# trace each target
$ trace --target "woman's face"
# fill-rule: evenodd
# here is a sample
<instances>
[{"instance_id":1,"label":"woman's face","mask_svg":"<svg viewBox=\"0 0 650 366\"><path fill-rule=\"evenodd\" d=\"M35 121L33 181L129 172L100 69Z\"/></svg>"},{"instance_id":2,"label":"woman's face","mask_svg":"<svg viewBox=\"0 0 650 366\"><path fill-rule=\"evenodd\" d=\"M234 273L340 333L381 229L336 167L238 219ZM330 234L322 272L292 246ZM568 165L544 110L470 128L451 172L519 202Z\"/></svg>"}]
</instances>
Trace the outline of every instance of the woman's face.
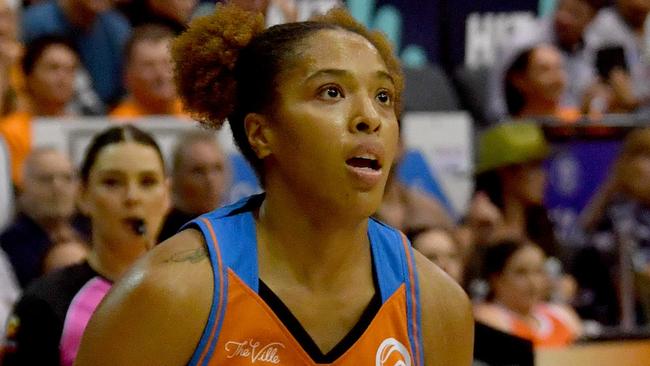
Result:
<instances>
[{"instance_id":1,"label":"woman's face","mask_svg":"<svg viewBox=\"0 0 650 366\"><path fill-rule=\"evenodd\" d=\"M414 247L422 254L448 274L456 281L460 283L462 279L462 261L458 246L450 234L443 230L431 230L427 232L419 235L413 243Z\"/></svg>"},{"instance_id":2,"label":"woman's face","mask_svg":"<svg viewBox=\"0 0 650 366\"><path fill-rule=\"evenodd\" d=\"M157 152L153 147L135 142L121 142L106 146L101 150L91 168L87 184L83 189L82 203L85 213L91 217L94 237L95 241L102 244L132 242L135 246L139 241L143 248L150 248L154 244L163 219L169 206L169 189L164 175L163 164ZM133 226L137 220L142 220L146 226L146 232L143 236L136 233Z\"/></svg>"},{"instance_id":3,"label":"woman's face","mask_svg":"<svg viewBox=\"0 0 650 366\"><path fill-rule=\"evenodd\" d=\"M537 246L526 245L515 252L508 260L502 272L492 278L492 283L495 295L495 300L509 308L520 313L524 314L528 313L533 306L543 300L546 280L546 275L544 269L544 262L545 260L543 252Z\"/></svg>"},{"instance_id":4,"label":"woman's face","mask_svg":"<svg viewBox=\"0 0 650 366\"><path fill-rule=\"evenodd\" d=\"M551 46L538 46L532 53L530 57L530 61L523 80L521 87L527 99L538 98L548 102L559 103L560 100L565 90L567 76L564 67L562 56L558 50Z\"/></svg>"},{"instance_id":5,"label":"woman's face","mask_svg":"<svg viewBox=\"0 0 650 366\"><path fill-rule=\"evenodd\" d=\"M149 0L149 7L155 12L171 19L173 19L181 23L185 23L189 20L192 13L198 2L198 0Z\"/></svg>"},{"instance_id":6,"label":"woman's face","mask_svg":"<svg viewBox=\"0 0 650 366\"><path fill-rule=\"evenodd\" d=\"M519 201L523 202L527 205L539 205L543 204L544 194L546 186L546 173L543 166L543 162L539 161L526 163L506 168L507 170L506 176L508 181L504 186L508 187L506 193L515 196Z\"/></svg>"},{"instance_id":7,"label":"woman's face","mask_svg":"<svg viewBox=\"0 0 650 366\"><path fill-rule=\"evenodd\" d=\"M595 15L595 10L587 1L581 0L561 0L557 3L557 7L553 16L554 26L556 35L560 44L564 47L571 49L582 40L585 29L588 26Z\"/></svg>"},{"instance_id":8,"label":"woman's face","mask_svg":"<svg viewBox=\"0 0 650 366\"><path fill-rule=\"evenodd\" d=\"M26 77L26 83L35 102L50 105L64 106L72 100L75 91L74 87L75 75L77 70L78 62L77 56L66 46L57 44L53 44L46 49L35 64L31 74Z\"/></svg>"},{"instance_id":9,"label":"woman's face","mask_svg":"<svg viewBox=\"0 0 650 366\"><path fill-rule=\"evenodd\" d=\"M270 113L271 118L268 148L270 152L265 161L267 187L276 183L288 188L290 193L299 195L318 207L367 217L375 212L381 201L387 177L397 151L398 141L398 126L394 105L395 87L385 64L375 47L362 36L342 30L323 30L315 33L298 46L296 61L287 66L278 78L278 102Z\"/></svg>"}]
</instances>

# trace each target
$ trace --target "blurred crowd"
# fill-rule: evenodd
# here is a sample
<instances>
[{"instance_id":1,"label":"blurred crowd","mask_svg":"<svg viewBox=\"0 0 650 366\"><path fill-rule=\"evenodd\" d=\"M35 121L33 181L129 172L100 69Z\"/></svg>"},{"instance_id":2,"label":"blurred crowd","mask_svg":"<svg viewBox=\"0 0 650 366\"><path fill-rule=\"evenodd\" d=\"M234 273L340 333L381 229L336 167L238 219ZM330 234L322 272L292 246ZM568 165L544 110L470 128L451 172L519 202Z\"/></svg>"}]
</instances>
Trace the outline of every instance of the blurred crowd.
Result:
<instances>
[{"instance_id":1,"label":"blurred crowd","mask_svg":"<svg viewBox=\"0 0 650 366\"><path fill-rule=\"evenodd\" d=\"M486 116L490 125L478 134L474 193L466 211L457 221L438 200L390 176L378 218L405 232L415 248L431 260L467 291L475 304L475 320L501 332L526 339L536 347L562 347L617 325L644 326L650 322L650 185L650 129L639 128L629 133L607 180L589 204L568 244L558 238L543 201L547 178L543 162L553 153L540 125L522 119L548 117L568 124L587 117L596 120L609 113L647 113L650 101L650 0L559 0L553 13L537 21L534 27L500 43L499 60L490 71ZM106 116L129 135L140 136L126 127L134 117L169 115L190 121L175 90L169 43L193 18L210 11L213 1L177 0L0 0L0 134L8 147L17 209L13 221L0 234L0 324L7 327L0 337L6 365L23 364L12 352L11 341L20 325L9 315L34 303L34 292L44 291L43 277L86 261L105 261L108 277L118 275L141 251L125 254L111 244L112 235L104 222L155 193L149 187L160 186L155 210L162 212L159 224L147 227L145 235L155 244L173 235L184 223L223 204L232 178L230 165L213 132L198 130L179 137L170 160L160 167L145 168L150 150L96 151L87 168L76 168L67 154L52 148L33 148L32 120L37 117ZM268 25L310 17L306 1L278 0L233 0L242 6L266 13ZM135 166L103 167L102 154L125 154ZM342 3L335 1L312 1L311 11L323 11ZM137 233L139 218L125 218ZM57 297L57 288L48 287L48 296Z\"/></svg>"}]
</instances>

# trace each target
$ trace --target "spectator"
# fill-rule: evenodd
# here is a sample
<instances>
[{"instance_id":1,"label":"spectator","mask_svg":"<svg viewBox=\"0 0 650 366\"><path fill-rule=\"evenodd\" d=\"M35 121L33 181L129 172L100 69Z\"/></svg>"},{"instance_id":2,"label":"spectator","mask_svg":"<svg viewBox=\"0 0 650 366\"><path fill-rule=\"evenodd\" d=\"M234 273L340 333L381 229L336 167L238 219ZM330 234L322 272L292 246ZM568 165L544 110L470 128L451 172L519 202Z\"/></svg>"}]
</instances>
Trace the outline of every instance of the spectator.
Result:
<instances>
[{"instance_id":1,"label":"spectator","mask_svg":"<svg viewBox=\"0 0 650 366\"><path fill-rule=\"evenodd\" d=\"M465 222L464 230L470 234L468 246L472 254L466 269L470 291L475 292L473 281L487 244L503 238L533 241L542 248L548 258L547 269L553 280L547 296L559 302L571 302L575 293L575 280L564 272L570 259L566 248L561 246L555 235L553 224L543 203L546 180L546 173L542 163L551 151L540 127L532 123L513 122L501 124L486 131L480 138L476 182L476 194L471 204ZM482 297L481 285L473 295Z\"/></svg>"},{"instance_id":2,"label":"spectator","mask_svg":"<svg viewBox=\"0 0 650 366\"><path fill-rule=\"evenodd\" d=\"M612 173L605 184L601 187L583 213L582 221L586 240L584 248L575 256L573 272L578 282L577 309L582 317L592 319L606 325L617 325L621 319L619 312L620 295L618 293L620 268L619 264L622 235L630 237L634 243L632 250L633 268L627 269L635 273L637 286L636 291L644 312L638 314L637 321L641 323L650 319L650 190L648 184L650 180L650 129L645 128L631 132L626 138L619 156L611 169Z\"/></svg>"},{"instance_id":3,"label":"spectator","mask_svg":"<svg viewBox=\"0 0 650 366\"><path fill-rule=\"evenodd\" d=\"M454 234L450 229L442 227L434 227L410 233L409 238L414 248L434 263L444 271L460 285L463 279L463 256L458 242Z\"/></svg>"},{"instance_id":4,"label":"spectator","mask_svg":"<svg viewBox=\"0 0 650 366\"><path fill-rule=\"evenodd\" d=\"M169 194L165 178L164 165L159 148L151 137L129 125L110 128L97 136L91 143L81 168L82 191L80 201L84 212L90 216L93 230L92 249L85 263L69 267L40 278L27 288L14 308L13 317L18 325L9 339L14 345L5 355L4 366L22 365L69 366L73 363L79 343L87 322L97 306L114 281L120 278L136 259L152 248L168 204Z\"/></svg>"},{"instance_id":5,"label":"spectator","mask_svg":"<svg viewBox=\"0 0 650 366\"><path fill-rule=\"evenodd\" d=\"M67 108L70 104L74 96L74 81L78 60L77 55L72 47L65 39L57 37L45 37L28 44L22 62L22 66L25 79L26 102L24 108L13 113L0 121L0 132L4 137L8 145L12 161L12 178L15 185L20 187L22 183L22 166L27 155L32 147L31 121L33 117L59 117L71 114Z\"/></svg>"},{"instance_id":6,"label":"spectator","mask_svg":"<svg viewBox=\"0 0 650 366\"><path fill-rule=\"evenodd\" d=\"M111 10L113 4L112 0L53 0L29 6L25 11L22 18L23 39L26 43L45 35L58 35L71 39L76 48L79 52L81 61L89 73L92 81L92 86L104 103L110 105L118 101L122 94L123 90L121 81L123 48L130 34L130 27L127 20L121 15L115 11Z\"/></svg>"},{"instance_id":7,"label":"spectator","mask_svg":"<svg viewBox=\"0 0 650 366\"><path fill-rule=\"evenodd\" d=\"M17 2L8 0L0 0L0 118L5 116L14 111L18 102L18 94L21 90L21 81L19 68L18 66L22 48L17 39L18 29Z\"/></svg>"},{"instance_id":8,"label":"spectator","mask_svg":"<svg viewBox=\"0 0 650 366\"><path fill-rule=\"evenodd\" d=\"M499 54L503 56L497 62L490 77L491 92L490 109L491 119L497 121L507 116L507 107L505 101L505 94L502 82L506 68L521 51L540 44L547 44L555 46L561 53L567 75L566 87L559 103L566 108L578 108L582 105L585 92L595 81L596 74L593 62L594 51L586 41L586 31L599 10L604 4L606 0L559 0L555 10L551 15L540 19L526 31L518 32L510 39L501 40Z\"/></svg>"},{"instance_id":9,"label":"spectator","mask_svg":"<svg viewBox=\"0 0 650 366\"><path fill-rule=\"evenodd\" d=\"M82 219L75 219L75 203L77 188L74 170L70 161L65 155L53 149L47 148L41 148L33 151L28 157L25 163L25 181L18 197L18 206L19 212L13 223L0 235L0 243L10 260L21 287L25 287L32 280L42 274L42 265L44 257L49 248L57 243L71 241L86 241L88 232L84 228Z\"/></svg>"},{"instance_id":10,"label":"spectator","mask_svg":"<svg viewBox=\"0 0 650 366\"><path fill-rule=\"evenodd\" d=\"M484 236L474 239L480 241L492 241L499 236L527 238L539 244L548 256L560 257L560 249L553 232L553 228L543 205L543 198L546 181L546 174L542 163L551 151L540 127L532 123L510 122L493 127L483 133L479 141L476 184L476 191L484 193L476 196L475 200L490 198L485 204L494 205L498 212L496 220L491 219L485 221L493 224L492 231L483 230L480 226L481 219L469 211L467 223L476 232L482 232ZM494 210L484 210L492 215ZM479 208L475 205L471 205L475 209Z\"/></svg>"},{"instance_id":11,"label":"spectator","mask_svg":"<svg viewBox=\"0 0 650 366\"><path fill-rule=\"evenodd\" d=\"M215 134L205 131L195 131L181 137L173 153L172 162L172 187L173 207L166 218L159 237L160 243L175 234L186 223L198 216L213 210L223 203L230 183L230 171L227 158L217 142Z\"/></svg>"},{"instance_id":12,"label":"spectator","mask_svg":"<svg viewBox=\"0 0 650 366\"><path fill-rule=\"evenodd\" d=\"M475 305L474 313L477 320L501 331L532 341L536 348L565 346L573 342L582 333L580 320L570 307L544 302L544 297L547 280L544 269L545 257L544 253L535 243L524 241L507 241L498 242L488 247L484 263L485 275L490 285L490 294L487 302Z\"/></svg>"},{"instance_id":13,"label":"spectator","mask_svg":"<svg viewBox=\"0 0 650 366\"><path fill-rule=\"evenodd\" d=\"M648 68L648 58L647 37L644 26L647 16L650 11L650 0L616 0L613 6L602 9L594 20L587 33L588 42L596 49L614 46L619 46L623 48L626 66L620 65L612 69L593 93L593 98L599 95L604 96L606 101L602 109L611 112L626 112L633 111L640 107L647 107L650 101L650 72Z\"/></svg>"},{"instance_id":14,"label":"spectator","mask_svg":"<svg viewBox=\"0 0 650 366\"><path fill-rule=\"evenodd\" d=\"M119 7L122 12L126 14L133 26L140 26L146 24L157 24L163 26L172 30L174 34L179 34L185 30L198 3L198 0L134 0L123 4Z\"/></svg>"},{"instance_id":15,"label":"spectator","mask_svg":"<svg viewBox=\"0 0 650 366\"><path fill-rule=\"evenodd\" d=\"M170 115L185 116L182 110L182 104L177 94L173 78L173 68L170 51L170 44L174 35L170 30L162 26L149 24L135 28L131 38L125 47L125 84L128 94L125 99L111 112L111 116L122 119L151 115Z\"/></svg>"},{"instance_id":16,"label":"spectator","mask_svg":"<svg viewBox=\"0 0 650 366\"><path fill-rule=\"evenodd\" d=\"M579 108L564 107L561 103L561 99L566 89L567 83L567 76L562 55L553 45L541 44L528 49L524 49L516 56L511 64L507 67L503 81L507 108L510 116L517 117L537 117L546 116L555 117L564 121L576 121L580 116Z\"/></svg>"}]
</instances>

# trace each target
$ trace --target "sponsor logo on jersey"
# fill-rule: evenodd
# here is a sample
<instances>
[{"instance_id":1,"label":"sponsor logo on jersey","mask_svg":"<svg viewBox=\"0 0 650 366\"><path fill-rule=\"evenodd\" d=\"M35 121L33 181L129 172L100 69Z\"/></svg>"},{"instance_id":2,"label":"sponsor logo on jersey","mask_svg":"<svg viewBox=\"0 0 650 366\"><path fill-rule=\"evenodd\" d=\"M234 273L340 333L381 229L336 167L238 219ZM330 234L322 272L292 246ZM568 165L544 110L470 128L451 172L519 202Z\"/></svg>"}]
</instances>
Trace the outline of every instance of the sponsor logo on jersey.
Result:
<instances>
[{"instance_id":1,"label":"sponsor logo on jersey","mask_svg":"<svg viewBox=\"0 0 650 366\"><path fill-rule=\"evenodd\" d=\"M376 357L376 366L411 366L412 363L410 355L406 347L396 339L392 338L386 338L380 345L377 350Z\"/></svg>"},{"instance_id":2,"label":"sponsor logo on jersey","mask_svg":"<svg viewBox=\"0 0 650 366\"><path fill-rule=\"evenodd\" d=\"M230 359L238 357L250 359L253 364L258 362L263 363L277 364L281 363L279 351L285 348L285 345L279 342L272 342L267 344L263 344L260 342L253 339L250 339L245 341L230 341L226 343L224 347L226 351L226 357Z\"/></svg>"}]
</instances>

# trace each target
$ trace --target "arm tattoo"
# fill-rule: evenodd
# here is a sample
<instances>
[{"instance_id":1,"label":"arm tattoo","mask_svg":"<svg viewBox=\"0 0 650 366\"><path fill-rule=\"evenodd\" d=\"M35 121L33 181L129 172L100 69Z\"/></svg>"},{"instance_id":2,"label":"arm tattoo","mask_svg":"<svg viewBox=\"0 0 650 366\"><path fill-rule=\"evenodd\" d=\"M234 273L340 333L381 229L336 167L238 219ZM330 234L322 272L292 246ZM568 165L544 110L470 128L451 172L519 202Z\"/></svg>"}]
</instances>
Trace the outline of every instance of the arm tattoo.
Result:
<instances>
[{"instance_id":1,"label":"arm tattoo","mask_svg":"<svg viewBox=\"0 0 650 366\"><path fill-rule=\"evenodd\" d=\"M202 247L194 249L187 250L173 254L170 258L164 261L166 263L179 263L184 262L197 263L208 257L208 253L205 247Z\"/></svg>"}]
</instances>

